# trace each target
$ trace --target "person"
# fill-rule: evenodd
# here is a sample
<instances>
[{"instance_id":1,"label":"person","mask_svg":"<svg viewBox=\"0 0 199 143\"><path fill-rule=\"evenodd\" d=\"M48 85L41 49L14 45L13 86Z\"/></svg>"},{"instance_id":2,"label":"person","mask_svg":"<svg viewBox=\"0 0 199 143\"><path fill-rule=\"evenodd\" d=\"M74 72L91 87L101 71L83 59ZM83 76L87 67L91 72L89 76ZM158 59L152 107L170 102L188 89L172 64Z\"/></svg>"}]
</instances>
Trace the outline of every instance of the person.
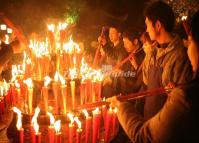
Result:
<instances>
[{"instance_id":1,"label":"person","mask_svg":"<svg viewBox=\"0 0 199 143\"><path fill-rule=\"evenodd\" d=\"M177 34L172 34L175 19L173 10L169 5L162 1L156 1L149 4L146 8L144 12L145 18L145 23L147 28L146 31L149 35L151 40L154 41L149 50L147 49L145 58L143 64L143 81L146 86L148 90L157 89L155 88L165 87L169 85L176 85L183 84L187 82L191 79L192 75L191 65L186 52L186 48L182 45L184 44ZM148 119L158 112L162 107L167 97L164 93L163 95L154 97L146 97L145 101L144 110L144 118Z\"/></svg>"},{"instance_id":2,"label":"person","mask_svg":"<svg viewBox=\"0 0 199 143\"><path fill-rule=\"evenodd\" d=\"M116 96L109 99L108 100L113 107L118 107L118 111L117 115L120 123L128 136L134 143L142 143L157 142L166 143L170 142L175 143L194 143L199 142L198 134L199 135L198 129L199 127L199 98L198 94L199 90L199 33L199 10L193 17L191 23L191 34L189 37L188 53L189 59L192 63L192 67L197 69L195 72L196 74L192 80L188 83L184 85L180 86L175 86L169 94L167 99L162 109L157 113L147 120L142 116L135 110L133 105L126 102L120 102Z\"/></svg>"},{"instance_id":3,"label":"person","mask_svg":"<svg viewBox=\"0 0 199 143\"><path fill-rule=\"evenodd\" d=\"M124 31L122 35L125 49L128 53L129 57L133 52L133 56L130 59L130 60L125 63L122 67L123 72L128 73L129 71L133 74L130 77L130 73L128 77L121 77L120 81L121 83L122 94L126 94L133 93L140 91L143 85L142 72L142 66L141 66L144 59L145 55L144 51L142 47L142 44L139 39L139 31L138 29L134 30L130 29L128 29Z\"/></svg>"},{"instance_id":4,"label":"person","mask_svg":"<svg viewBox=\"0 0 199 143\"><path fill-rule=\"evenodd\" d=\"M0 74L2 70L4 65L11 59L12 55L17 54L22 52L24 48L25 47L23 43L22 43L17 40L14 41L9 44L6 44L2 42L0 46Z\"/></svg>"},{"instance_id":5,"label":"person","mask_svg":"<svg viewBox=\"0 0 199 143\"><path fill-rule=\"evenodd\" d=\"M101 58L101 61L103 61L102 69L106 72L110 72L111 71L126 57L127 57L127 52L125 51L122 39L121 31L117 25L111 25L108 30L108 38L107 40L106 36L99 36L98 40L101 44L102 45L102 49L100 52L106 56L102 56L106 59L102 60ZM104 79L103 83L102 92L102 97L109 97L115 94L119 94L121 92L121 88L120 90L119 87L118 77L115 77L111 75L109 75Z\"/></svg>"}]
</instances>

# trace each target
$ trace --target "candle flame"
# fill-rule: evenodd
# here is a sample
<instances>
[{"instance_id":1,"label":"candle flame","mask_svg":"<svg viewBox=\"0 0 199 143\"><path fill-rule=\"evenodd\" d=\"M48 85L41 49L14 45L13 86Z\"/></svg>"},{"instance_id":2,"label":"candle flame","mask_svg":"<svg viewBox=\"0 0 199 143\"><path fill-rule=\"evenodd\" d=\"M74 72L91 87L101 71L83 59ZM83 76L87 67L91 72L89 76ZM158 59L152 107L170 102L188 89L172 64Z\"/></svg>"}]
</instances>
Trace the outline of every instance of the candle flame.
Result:
<instances>
[{"instance_id":1,"label":"candle flame","mask_svg":"<svg viewBox=\"0 0 199 143\"><path fill-rule=\"evenodd\" d=\"M114 108L113 112L114 110L114 113L116 113L118 112L118 108Z\"/></svg>"},{"instance_id":2,"label":"candle flame","mask_svg":"<svg viewBox=\"0 0 199 143\"><path fill-rule=\"evenodd\" d=\"M69 23L63 22L65 23L59 23L58 28L59 30L63 30L67 28L68 24Z\"/></svg>"},{"instance_id":3,"label":"candle flame","mask_svg":"<svg viewBox=\"0 0 199 143\"><path fill-rule=\"evenodd\" d=\"M72 40L72 35L71 35L68 43L64 43L63 48L64 49L66 53L71 53L69 54L74 53L80 53L80 49L79 45Z\"/></svg>"},{"instance_id":4,"label":"candle flame","mask_svg":"<svg viewBox=\"0 0 199 143\"><path fill-rule=\"evenodd\" d=\"M7 34L5 34L5 42L4 40L5 44L9 44L9 35Z\"/></svg>"},{"instance_id":5,"label":"candle flame","mask_svg":"<svg viewBox=\"0 0 199 143\"><path fill-rule=\"evenodd\" d=\"M35 131L36 134L40 133L39 132L39 126L37 122L36 121L33 125L33 127Z\"/></svg>"},{"instance_id":6,"label":"candle flame","mask_svg":"<svg viewBox=\"0 0 199 143\"><path fill-rule=\"evenodd\" d=\"M60 132L61 126L61 120L59 120L55 122L54 125L54 126L56 133Z\"/></svg>"},{"instance_id":7,"label":"candle flame","mask_svg":"<svg viewBox=\"0 0 199 143\"><path fill-rule=\"evenodd\" d=\"M27 78L29 79L24 80L24 82L27 86L27 87L31 89L32 87L33 89L33 82L31 78Z\"/></svg>"},{"instance_id":8,"label":"candle flame","mask_svg":"<svg viewBox=\"0 0 199 143\"><path fill-rule=\"evenodd\" d=\"M33 116L31 122L33 126L36 122L37 124L37 118L40 112L40 108L38 106L35 110L35 112Z\"/></svg>"},{"instance_id":9,"label":"candle flame","mask_svg":"<svg viewBox=\"0 0 199 143\"><path fill-rule=\"evenodd\" d=\"M19 131L22 127L22 116L21 112L17 107L13 107L13 111L17 114L17 122L16 126Z\"/></svg>"},{"instance_id":10,"label":"candle flame","mask_svg":"<svg viewBox=\"0 0 199 143\"><path fill-rule=\"evenodd\" d=\"M9 85L5 80L4 78L3 82L4 80L3 84L5 93L7 93L9 89Z\"/></svg>"},{"instance_id":11,"label":"candle flame","mask_svg":"<svg viewBox=\"0 0 199 143\"><path fill-rule=\"evenodd\" d=\"M185 15L181 17L182 22L183 21L186 21L187 20L187 16Z\"/></svg>"},{"instance_id":12,"label":"candle flame","mask_svg":"<svg viewBox=\"0 0 199 143\"><path fill-rule=\"evenodd\" d=\"M75 117L74 120L77 124L79 129L81 129L81 123L79 119L77 118L79 117Z\"/></svg>"},{"instance_id":13,"label":"candle flame","mask_svg":"<svg viewBox=\"0 0 199 143\"><path fill-rule=\"evenodd\" d=\"M51 81L51 78L49 76L45 76L44 79L44 86L47 87Z\"/></svg>"},{"instance_id":14,"label":"candle flame","mask_svg":"<svg viewBox=\"0 0 199 143\"><path fill-rule=\"evenodd\" d=\"M71 122L72 125L74 122L74 115L72 113L68 113L67 115Z\"/></svg>"},{"instance_id":15,"label":"candle flame","mask_svg":"<svg viewBox=\"0 0 199 143\"><path fill-rule=\"evenodd\" d=\"M54 81L58 82L59 77L59 73L56 71L54 78Z\"/></svg>"},{"instance_id":16,"label":"candle flame","mask_svg":"<svg viewBox=\"0 0 199 143\"><path fill-rule=\"evenodd\" d=\"M15 86L16 88L20 88L20 83L19 85L18 80L15 80Z\"/></svg>"},{"instance_id":17,"label":"candle flame","mask_svg":"<svg viewBox=\"0 0 199 143\"><path fill-rule=\"evenodd\" d=\"M69 73L70 73L71 80L75 79L77 76L77 69L75 68L71 69L69 69Z\"/></svg>"},{"instance_id":18,"label":"candle flame","mask_svg":"<svg viewBox=\"0 0 199 143\"><path fill-rule=\"evenodd\" d=\"M53 126L55 122L55 119L52 113L48 112L47 113L47 114L50 118L50 122L51 126Z\"/></svg>"},{"instance_id":19,"label":"candle flame","mask_svg":"<svg viewBox=\"0 0 199 143\"><path fill-rule=\"evenodd\" d=\"M82 111L87 118L89 115L86 109L85 109Z\"/></svg>"},{"instance_id":20,"label":"candle flame","mask_svg":"<svg viewBox=\"0 0 199 143\"><path fill-rule=\"evenodd\" d=\"M48 24L47 26L49 31L54 32L55 30L55 25L53 24Z\"/></svg>"},{"instance_id":21,"label":"candle flame","mask_svg":"<svg viewBox=\"0 0 199 143\"><path fill-rule=\"evenodd\" d=\"M93 114L97 114L101 112L100 111L98 107L94 110L93 109Z\"/></svg>"},{"instance_id":22,"label":"candle flame","mask_svg":"<svg viewBox=\"0 0 199 143\"><path fill-rule=\"evenodd\" d=\"M59 78L61 82L62 85L65 85L65 81L64 77L59 74Z\"/></svg>"}]
</instances>

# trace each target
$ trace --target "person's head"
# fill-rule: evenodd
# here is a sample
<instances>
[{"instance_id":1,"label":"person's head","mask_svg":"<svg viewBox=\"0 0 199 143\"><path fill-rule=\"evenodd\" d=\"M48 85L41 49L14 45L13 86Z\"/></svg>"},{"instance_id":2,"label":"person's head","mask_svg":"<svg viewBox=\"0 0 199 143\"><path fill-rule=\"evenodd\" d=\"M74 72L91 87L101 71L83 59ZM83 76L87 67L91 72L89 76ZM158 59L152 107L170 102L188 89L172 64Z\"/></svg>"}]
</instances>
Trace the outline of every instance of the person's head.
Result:
<instances>
[{"instance_id":1,"label":"person's head","mask_svg":"<svg viewBox=\"0 0 199 143\"><path fill-rule=\"evenodd\" d=\"M160 36L161 33L166 32L171 33L173 29L174 25L175 19L174 13L172 9L169 5L162 1L155 1L157 2L150 3L146 8L144 12L145 19L145 23L147 27L147 29L146 31L148 32L151 39L152 40L157 40L158 36Z\"/></svg>"},{"instance_id":2,"label":"person's head","mask_svg":"<svg viewBox=\"0 0 199 143\"><path fill-rule=\"evenodd\" d=\"M187 50L189 58L194 72L198 72L199 66L199 26L198 28L199 22L199 11L197 12L196 12L192 19L191 24L191 36L189 36L189 37L188 52Z\"/></svg>"},{"instance_id":3,"label":"person's head","mask_svg":"<svg viewBox=\"0 0 199 143\"><path fill-rule=\"evenodd\" d=\"M119 41L121 37L121 32L115 27L110 27L109 30L109 37L111 42L114 43L115 43Z\"/></svg>"},{"instance_id":4,"label":"person's head","mask_svg":"<svg viewBox=\"0 0 199 143\"><path fill-rule=\"evenodd\" d=\"M127 52L129 53L135 51L138 47L139 49L140 44L139 37L139 32L130 30L127 30L123 32L122 36L123 38L124 46Z\"/></svg>"}]
</instances>

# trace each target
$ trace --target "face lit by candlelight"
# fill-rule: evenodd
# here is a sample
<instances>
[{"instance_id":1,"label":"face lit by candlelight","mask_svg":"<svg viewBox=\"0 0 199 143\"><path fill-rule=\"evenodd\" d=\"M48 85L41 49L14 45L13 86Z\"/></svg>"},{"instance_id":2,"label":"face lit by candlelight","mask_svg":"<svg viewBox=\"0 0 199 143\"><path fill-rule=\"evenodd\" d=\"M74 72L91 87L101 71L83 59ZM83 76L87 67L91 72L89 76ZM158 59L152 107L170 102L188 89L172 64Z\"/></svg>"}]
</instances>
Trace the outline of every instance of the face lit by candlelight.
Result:
<instances>
[{"instance_id":1,"label":"face lit by candlelight","mask_svg":"<svg viewBox=\"0 0 199 143\"><path fill-rule=\"evenodd\" d=\"M120 40L121 33L118 32L116 28L110 27L109 30L109 37L111 42L114 43Z\"/></svg>"},{"instance_id":2,"label":"face lit by candlelight","mask_svg":"<svg viewBox=\"0 0 199 143\"><path fill-rule=\"evenodd\" d=\"M157 26L158 24L157 25L157 21L154 25L151 20L146 17L145 22L147 28L146 33L147 31L151 39L152 40L156 40L158 35L159 35L159 28L160 30L159 26Z\"/></svg>"}]
</instances>

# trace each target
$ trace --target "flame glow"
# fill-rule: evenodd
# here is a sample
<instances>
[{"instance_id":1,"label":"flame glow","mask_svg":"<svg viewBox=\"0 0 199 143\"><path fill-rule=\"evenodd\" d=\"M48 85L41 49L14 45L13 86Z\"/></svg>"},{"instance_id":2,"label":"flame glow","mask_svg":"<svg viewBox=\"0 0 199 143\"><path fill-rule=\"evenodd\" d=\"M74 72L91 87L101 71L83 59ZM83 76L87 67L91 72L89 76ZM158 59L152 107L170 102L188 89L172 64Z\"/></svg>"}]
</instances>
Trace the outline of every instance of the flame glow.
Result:
<instances>
[{"instance_id":1,"label":"flame glow","mask_svg":"<svg viewBox=\"0 0 199 143\"><path fill-rule=\"evenodd\" d=\"M75 117L74 120L77 124L79 129L81 129L81 123L79 119L77 118L79 117Z\"/></svg>"},{"instance_id":2,"label":"flame glow","mask_svg":"<svg viewBox=\"0 0 199 143\"><path fill-rule=\"evenodd\" d=\"M39 126L37 122L36 121L33 125L36 135L37 134L39 133Z\"/></svg>"},{"instance_id":3,"label":"flame glow","mask_svg":"<svg viewBox=\"0 0 199 143\"><path fill-rule=\"evenodd\" d=\"M24 80L24 82L27 86L27 87L31 89L32 87L33 89L33 82L31 78L27 78L29 79Z\"/></svg>"},{"instance_id":4,"label":"flame glow","mask_svg":"<svg viewBox=\"0 0 199 143\"><path fill-rule=\"evenodd\" d=\"M114 108L113 112L114 110L114 113L116 113L118 112L118 108Z\"/></svg>"},{"instance_id":5,"label":"flame glow","mask_svg":"<svg viewBox=\"0 0 199 143\"><path fill-rule=\"evenodd\" d=\"M182 22L183 21L186 21L187 19L187 15L186 17L185 15L181 17Z\"/></svg>"},{"instance_id":6,"label":"flame glow","mask_svg":"<svg viewBox=\"0 0 199 143\"><path fill-rule=\"evenodd\" d=\"M68 113L67 115L71 122L72 125L74 122L74 115L72 113Z\"/></svg>"},{"instance_id":7,"label":"flame glow","mask_svg":"<svg viewBox=\"0 0 199 143\"><path fill-rule=\"evenodd\" d=\"M32 125L36 124L37 122L37 118L40 112L40 108L38 106L35 110L35 112L33 116L31 121Z\"/></svg>"},{"instance_id":8,"label":"flame glow","mask_svg":"<svg viewBox=\"0 0 199 143\"><path fill-rule=\"evenodd\" d=\"M54 78L54 81L58 82L59 78L59 73L56 71Z\"/></svg>"},{"instance_id":9,"label":"flame glow","mask_svg":"<svg viewBox=\"0 0 199 143\"><path fill-rule=\"evenodd\" d=\"M100 112L99 108L97 107L94 111L93 109L93 114L99 114Z\"/></svg>"},{"instance_id":10,"label":"flame glow","mask_svg":"<svg viewBox=\"0 0 199 143\"><path fill-rule=\"evenodd\" d=\"M60 132L61 126L61 120L59 120L55 122L54 125L54 126L56 133Z\"/></svg>"},{"instance_id":11,"label":"flame glow","mask_svg":"<svg viewBox=\"0 0 199 143\"><path fill-rule=\"evenodd\" d=\"M17 112L17 122L16 126L19 131L22 127L22 116L21 112L17 107L13 107L13 110L16 114Z\"/></svg>"},{"instance_id":12,"label":"flame glow","mask_svg":"<svg viewBox=\"0 0 199 143\"><path fill-rule=\"evenodd\" d=\"M71 53L69 54L76 53L80 53L80 49L79 45L72 40L72 36L70 36L70 39L68 43L64 43L63 48L64 49L66 53Z\"/></svg>"},{"instance_id":13,"label":"flame glow","mask_svg":"<svg viewBox=\"0 0 199 143\"><path fill-rule=\"evenodd\" d=\"M51 81L52 80L49 76L45 76L44 79L44 86L47 87Z\"/></svg>"},{"instance_id":14,"label":"flame glow","mask_svg":"<svg viewBox=\"0 0 199 143\"><path fill-rule=\"evenodd\" d=\"M71 80L75 79L76 77L77 79L78 72L77 74L77 69L75 68L71 69L69 69L69 72Z\"/></svg>"},{"instance_id":15,"label":"flame glow","mask_svg":"<svg viewBox=\"0 0 199 143\"><path fill-rule=\"evenodd\" d=\"M89 115L86 109L82 110L82 111L87 118Z\"/></svg>"},{"instance_id":16,"label":"flame glow","mask_svg":"<svg viewBox=\"0 0 199 143\"><path fill-rule=\"evenodd\" d=\"M18 80L15 80L15 86L16 88L20 88L20 83L19 85Z\"/></svg>"},{"instance_id":17,"label":"flame glow","mask_svg":"<svg viewBox=\"0 0 199 143\"><path fill-rule=\"evenodd\" d=\"M54 24L50 24L48 25L47 26L49 31L54 32L55 30L55 25Z\"/></svg>"},{"instance_id":18,"label":"flame glow","mask_svg":"<svg viewBox=\"0 0 199 143\"><path fill-rule=\"evenodd\" d=\"M1 30L6 30L7 28L8 27L4 24L1 24L0 27Z\"/></svg>"},{"instance_id":19,"label":"flame glow","mask_svg":"<svg viewBox=\"0 0 199 143\"><path fill-rule=\"evenodd\" d=\"M10 28L7 28L7 33L10 34L14 31Z\"/></svg>"},{"instance_id":20,"label":"flame glow","mask_svg":"<svg viewBox=\"0 0 199 143\"><path fill-rule=\"evenodd\" d=\"M55 122L55 119L53 115L51 114L53 113L47 112L47 114L50 118L50 122L51 126L53 126Z\"/></svg>"},{"instance_id":21,"label":"flame glow","mask_svg":"<svg viewBox=\"0 0 199 143\"><path fill-rule=\"evenodd\" d=\"M5 44L9 44L10 43L9 40L9 35L7 34L5 34L5 42L4 40Z\"/></svg>"}]
</instances>

